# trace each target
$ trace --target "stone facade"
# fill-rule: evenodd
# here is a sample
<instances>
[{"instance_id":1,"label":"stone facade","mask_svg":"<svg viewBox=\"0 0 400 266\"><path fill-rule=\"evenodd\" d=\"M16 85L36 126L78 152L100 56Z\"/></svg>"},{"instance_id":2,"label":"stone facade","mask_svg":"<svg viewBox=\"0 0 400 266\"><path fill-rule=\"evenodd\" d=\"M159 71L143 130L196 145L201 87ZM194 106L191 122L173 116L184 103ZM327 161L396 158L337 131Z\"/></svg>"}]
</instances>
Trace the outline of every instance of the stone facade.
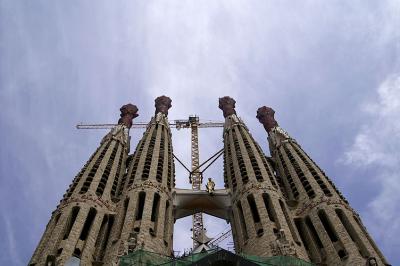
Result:
<instances>
[{"instance_id":1,"label":"stone facade","mask_svg":"<svg viewBox=\"0 0 400 266\"><path fill-rule=\"evenodd\" d=\"M307 154L296 141L284 130L280 128L274 117L274 111L270 108L265 106L258 109L257 116L268 133L269 146L279 181L281 190L287 201L294 223L311 261L318 265L369 265L370 261L375 260L378 265L389 265L375 244L362 224L358 214L352 209L347 201L324 172Z\"/></svg>"},{"instance_id":2,"label":"stone facade","mask_svg":"<svg viewBox=\"0 0 400 266\"><path fill-rule=\"evenodd\" d=\"M129 155L129 130L138 110L136 106L129 104L122 107L118 124L102 140L99 146L75 178L54 212L28 265L63 265L72 257L80 258L82 265L118 265L120 257L136 250L141 249L167 256L173 255L173 228L175 220L201 211L224 219L231 224L236 252L264 257L277 256L292 256L321 265L389 265L365 228L357 214L323 171L307 154L293 138L279 126L274 117L274 110L265 106L258 110L257 117L267 130L271 157L266 157L244 123L237 115L235 109L235 100L229 97L220 98L219 105L225 118L223 135L224 151L224 174L225 190L216 190L211 194L204 191L190 191L175 188L175 173L170 126L167 117L172 100L163 95L155 100L155 112L133 154Z\"/></svg>"},{"instance_id":3,"label":"stone facade","mask_svg":"<svg viewBox=\"0 0 400 266\"><path fill-rule=\"evenodd\" d=\"M225 184L232 192L232 210L231 219L236 252L266 257L281 255L295 256L302 259L308 260L308 256L294 227L293 220L285 199L280 189L273 167L249 132L242 120L238 118L234 110L235 104L234 100L228 97L220 98L219 106L224 112L225 119L224 134L224 170Z\"/></svg>"}]
</instances>

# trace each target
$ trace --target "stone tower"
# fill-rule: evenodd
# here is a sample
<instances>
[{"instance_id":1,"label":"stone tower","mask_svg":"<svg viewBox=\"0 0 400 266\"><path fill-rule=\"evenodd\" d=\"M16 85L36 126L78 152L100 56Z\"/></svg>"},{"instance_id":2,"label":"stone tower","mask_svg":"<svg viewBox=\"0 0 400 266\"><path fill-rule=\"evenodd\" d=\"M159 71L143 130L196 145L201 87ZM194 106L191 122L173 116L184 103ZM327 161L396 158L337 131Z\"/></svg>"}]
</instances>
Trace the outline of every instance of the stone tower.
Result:
<instances>
[{"instance_id":1,"label":"stone tower","mask_svg":"<svg viewBox=\"0 0 400 266\"><path fill-rule=\"evenodd\" d=\"M250 134L248 129L241 119L237 117L235 110L235 100L227 96L219 99L219 106L223 111L225 122L223 137L224 143L224 177L226 186L231 190L232 212L231 219L236 252L267 257L281 255L293 256L305 259L309 258L292 221L293 220L284 196L279 188L279 180L275 177L273 168L257 143Z\"/></svg>"},{"instance_id":2,"label":"stone tower","mask_svg":"<svg viewBox=\"0 0 400 266\"><path fill-rule=\"evenodd\" d=\"M128 257L143 251L166 258L173 255L173 228L175 220L201 212L221 218L231 223L236 252L260 257L289 256L312 262L317 265L389 265L366 230L359 217L327 176L292 137L280 127L274 118L274 111L266 106L257 110L257 117L267 130L271 157L266 157L242 120L236 115L235 100L227 96L219 99L219 106L225 118L223 134L224 152L224 177L225 189L197 190L175 188L175 174L170 125L167 118L172 99L161 95L155 101L155 112L133 154L129 155L129 130L132 126L132 119L138 116L136 106L128 104L121 107L121 116L117 124L102 140L98 148L75 178L52 216L28 265L63 265L71 259L79 259L82 265L118 265L121 256ZM158 262L156 255L153 261L141 261L149 265Z\"/></svg>"},{"instance_id":3,"label":"stone tower","mask_svg":"<svg viewBox=\"0 0 400 266\"><path fill-rule=\"evenodd\" d=\"M99 146L75 178L57 208L53 213L42 237L28 265L64 265L67 260L74 256L80 258L83 265L90 265L94 262L102 262L110 237L110 232L114 224L118 197L118 188L122 176L125 171L125 163L129 150L129 139L128 132L133 120L137 115L138 108L130 103L121 108L121 117L117 124L102 140Z\"/></svg>"},{"instance_id":4,"label":"stone tower","mask_svg":"<svg viewBox=\"0 0 400 266\"><path fill-rule=\"evenodd\" d=\"M280 127L274 118L274 110L265 106L258 109L257 117L268 133L270 151L273 158L282 193L287 200L296 228L312 262L321 265L388 265L384 257L366 230L357 213L351 208L346 200L320 167L316 164L290 135ZM374 259L377 264L373 264Z\"/></svg>"},{"instance_id":5,"label":"stone tower","mask_svg":"<svg viewBox=\"0 0 400 266\"><path fill-rule=\"evenodd\" d=\"M172 190L174 186L174 165L172 151L171 133L167 117L168 110L171 106L171 99L162 95L155 100L156 111L141 139L138 144L135 152L127 160L127 170L121 181L119 193L120 198L116 225L111 234L112 240L107 249L106 258L109 263L118 261L118 257L134 250L141 249L168 256L172 254L173 245L172 240L174 219L172 215Z\"/></svg>"}]
</instances>

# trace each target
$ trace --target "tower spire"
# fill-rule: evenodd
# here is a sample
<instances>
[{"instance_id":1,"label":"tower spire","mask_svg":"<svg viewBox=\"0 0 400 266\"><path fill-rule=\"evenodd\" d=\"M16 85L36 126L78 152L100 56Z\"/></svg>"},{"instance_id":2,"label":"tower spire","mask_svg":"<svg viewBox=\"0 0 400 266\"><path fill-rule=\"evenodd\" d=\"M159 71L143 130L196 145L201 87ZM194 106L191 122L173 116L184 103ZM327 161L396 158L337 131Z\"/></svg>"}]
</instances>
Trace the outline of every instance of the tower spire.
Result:
<instances>
[{"instance_id":1,"label":"tower spire","mask_svg":"<svg viewBox=\"0 0 400 266\"><path fill-rule=\"evenodd\" d=\"M137 116L138 108L134 105L128 104L121 107L121 113L118 125L112 129L102 140L99 146L75 178L52 216L39 244L31 259L30 265L64 265L72 256L80 259L82 265L90 265L94 262L102 262L104 251L107 245L113 223L116 206L116 191L120 178L125 171L125 162L129 149L129 138L127 130L132 124L132 119Z\"/></svg>"},{"instance_id":2,"label":"tower spire","mask_svg":"<svg viewBox=\"0 0 400 266\"><path fill-rule=\"evenodd\" d=\"M155 116L151 118L148 126L137 146L134 154L129 156L127 170L120 183L119 195L120 199L117 214L116 225L112 232L112 244L107 248L106 261L111 261L119 256L141 249L169 256L172 254L172 239L174 219L172 213L172 190L174 186L174 168L171 133L167 117L172 100L166 96L160 96L155 99Z\"/></svg>"},{"instance_id":3,"label":"tower spire","mask_svg":"<svg viewBox=\"0 0 400 266\"><path fill-rule=\"evenodd\" d=\"M369 235L356 212L350 207L347 201L324 172L289 134L280 127L274 117L275 112L272 108L264 106L257 110L257 117L268 133L268 139L272 156L275 162L277 172L282 179L283 187L290 203L294 221L303 243L312 262L317 264L338 265L373 265L368 262L374 260L385 266L387 262Z\"/></svg>"},{"instance_id":4,"label":"tower spire","mask_svg":"<svg viewBox=\"0 0 400 266\"><path fill-rule=\"evenodd\" d=\"M224 137L224 177L226 186L232 191L232 215L231 220L236 251L259 256L296 256L304 259L308 258L304 249L300 244L299 238L292 222L288 207L278 186L273 167L264 154L259 146L250 133L243 121L236 116L235 105L236 101L228 96L219 99L219 107L223 112L225 118Z\"/></svg>"},{"instance_id":5,"label":"tower spire","mask_svg":"<svg viewBox=\"0 0 400 266\"><path fill-rule=\"evenodd\" d=\"M121 111L120 118L118 121L118 124L124 125L128 128L131 128L132 124L132 120L138 116L140 114L137 114L138 110L138 108L134 105L129 103L121 107L120 110Z\"/></svg>"}]
</instances>

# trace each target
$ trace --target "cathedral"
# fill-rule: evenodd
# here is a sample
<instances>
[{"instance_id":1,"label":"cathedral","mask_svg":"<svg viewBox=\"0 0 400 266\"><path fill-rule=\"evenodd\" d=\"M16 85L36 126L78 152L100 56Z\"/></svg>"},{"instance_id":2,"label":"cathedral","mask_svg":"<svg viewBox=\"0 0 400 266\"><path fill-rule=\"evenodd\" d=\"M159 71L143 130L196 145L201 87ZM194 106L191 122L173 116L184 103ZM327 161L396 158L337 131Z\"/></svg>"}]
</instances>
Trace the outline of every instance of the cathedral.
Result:
<instances>
[{"instance_id":1,"label":"cathedral","mask_svg":"<svg viewBox=\"0 0 400 266\"><path fill-rule=\"evenodd\" d=\"M167 265L356 265L389 265L385 258L367 231L359 216L325 173L303 149L299 143L277 123L274 117L274 110L265 106L257 109L257 117L266 131L271 157L266 156L244 123L235 112L235 100L227 96L218 99L225 120L223 128L223 176L225 188L201 190L180 189L175 187L175 164L168 113L172 100L164 95L155 99L155 112L134 152L130 153L130 140L129 131L138 112L136 105L128 104L121 107L121 114L117 124L103 137L98 147L75 177L50 219L29 263L30 266L66 265L73 257L83 265L128 265L125 259L133 254L154 254L158 259L129 265L160 265L162 261L173 260L173 242L174 224L177 219L203 212L225 220L231 225L235 253L210 253L204 262L162 264ZM266 264L251 262L251 258L279 258L301 261L308 264L294 263Z\"/></svg>"}]
</instances>

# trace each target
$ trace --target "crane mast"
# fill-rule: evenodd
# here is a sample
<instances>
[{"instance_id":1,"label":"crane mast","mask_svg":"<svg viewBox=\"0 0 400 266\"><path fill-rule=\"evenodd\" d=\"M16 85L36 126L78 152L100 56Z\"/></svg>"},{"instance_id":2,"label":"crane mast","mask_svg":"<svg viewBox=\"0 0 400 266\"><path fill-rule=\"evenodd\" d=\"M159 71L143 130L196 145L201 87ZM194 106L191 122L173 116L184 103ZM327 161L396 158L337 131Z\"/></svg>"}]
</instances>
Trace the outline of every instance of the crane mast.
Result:
<instances>
[{"instance_id":1,"label":"crane mast","mask_svg":"<svg viewBox=\"0 0 400 266\"><path fill-rule=\"evenodd\" d=\"M202 179L202 175L199 170L199 153L198 132L199 118L196 116L190 116L189 120L191 127L191 149L192 171L191 179L192 185L192 189L197 191L201 189ZM197 240L200 235L204 230L203 221L203 217L202 213L197 213L193 215L193 224L192 228L193 234L193 249L197 248L198 244Z\"/></svg>"}]
</instances>

